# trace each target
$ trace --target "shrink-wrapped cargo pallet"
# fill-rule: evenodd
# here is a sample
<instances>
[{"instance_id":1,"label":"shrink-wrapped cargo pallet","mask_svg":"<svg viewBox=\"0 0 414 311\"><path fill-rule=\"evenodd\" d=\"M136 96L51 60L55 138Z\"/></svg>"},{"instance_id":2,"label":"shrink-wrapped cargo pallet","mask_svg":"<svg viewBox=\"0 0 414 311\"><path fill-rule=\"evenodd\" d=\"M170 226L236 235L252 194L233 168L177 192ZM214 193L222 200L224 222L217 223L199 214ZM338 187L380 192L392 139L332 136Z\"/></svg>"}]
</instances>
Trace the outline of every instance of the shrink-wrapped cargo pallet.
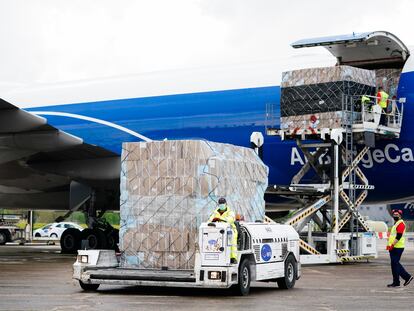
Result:
<instances>
[{"instance_id":1,"label":"shrink-wrapped cargo pallet","mask_svg":"<svg viewBox=\"0 0 414 311\"><path fill-rule=\"evenodd\" d=\"M281 117L338 111L342 111L342 95L374 95L376 83L375 76L375 71L368 70L347 66L336 66L332 67L315 68L290 71L282 73L281 94Z\"/></svg>"},{"instance_id":2,"label":"shrink-wrapped cargo pallet","mask_svg":"<svg viewBox=\"0 0 414 311\"><path fill-rule=\"evenodd\" d=\"M313 131L322 128L334 128L342 126L342 99L344 95L374 95L376 83L375 71L368 70L347 66L336 66L331 67L304 69L291 71L282 73L281 94L281 129L288 129L292 132L302 130Z\"/></svg>"},{"instance_id":3,"label":"shrink-wrapped cargo pallet","mask_svg":"<svg viewBox=\"0 0 414 311\"><path fill-rule=\"evenodd\" d=\"M396 69L390 68L392 69L379 69L375 70L376 74L376 85L379 87L383 87L385 91L389 94L390 98L397 95L397 92L399 81L402 69Z\"/></svg>"},{"instance_id":4,"label":"shrink-wrapped cargo pallet","mask_svg":"<svg viewBox=\"0 0 414 311\"><path fill-rule=\"evenodd\" d=\"M244 216L245 220L255 221L264 217L264 193L267 187L268 169L251 149L225 144L193 140L181 141L158 141L147 143L124 143L122 154L121 193L121 223L120 232L121 266L128 267L154 269L165 267L172 269L193 269L194 263L198 228L201 223L206 221L215 208L217 199L222 196L226 197L229 205L236 213Z\"/></svg>"}]
</instances>

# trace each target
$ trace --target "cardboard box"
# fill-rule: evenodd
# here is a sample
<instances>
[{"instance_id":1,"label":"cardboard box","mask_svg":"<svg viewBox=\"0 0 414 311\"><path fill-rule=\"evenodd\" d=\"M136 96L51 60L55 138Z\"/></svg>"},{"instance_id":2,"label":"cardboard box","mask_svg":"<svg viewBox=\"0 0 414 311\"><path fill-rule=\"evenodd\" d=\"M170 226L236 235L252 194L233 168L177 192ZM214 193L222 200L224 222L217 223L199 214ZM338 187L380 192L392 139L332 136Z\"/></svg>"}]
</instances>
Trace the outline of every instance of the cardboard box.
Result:
<instances>
[{"instance_id":1,"label":"cardboard box","mask_svg":"<svg viewBox=\"0 0 414 311\"><path fill-rule=\"evenodd\" d=\"M281 117L286 117L302 115L309 115L328 112L334 112L343 110L342 99L344 95L353 95L357 96L368 95L374 95L376 87L376 75L374 70L368 70L347 66L336 66L332 67L316 68L296 70L282 73L281 94Z\"/></svg>"},{"instance_id":2,"label":"cardboard box","mask_svg":"<svg viewBox=\"0 0 414 311\"><path fill-rule=\"evenodd\" d=\"M341 66L336 66L313 68L308 68L284 72L282 74L282 79L281 86L282 88L306 85L343 81L347 81L372 86L376 86L376 78L375 71L358 68L350 66L343 65Z\"/></svg>"},{"instance_id":3,"label":"cardboard box","mask_svg":"<svg viewBox=\"0 0 414 311\"><path fill-rule=\"evenodd\" d=\"M264 193L267 187L268 169L258 157L252 149L225 144L192 140L181 141L156 141L149 143L123 143L121 182L121 225L120 232L121 266L153 269L165 266L171 269L190 269L194 267L194 260L199 225L208 219L215 208L219 197L226 197L229 205L235 212L244 216L247 221L253 221L264 218Z\"/></svg>"}]
</instances>

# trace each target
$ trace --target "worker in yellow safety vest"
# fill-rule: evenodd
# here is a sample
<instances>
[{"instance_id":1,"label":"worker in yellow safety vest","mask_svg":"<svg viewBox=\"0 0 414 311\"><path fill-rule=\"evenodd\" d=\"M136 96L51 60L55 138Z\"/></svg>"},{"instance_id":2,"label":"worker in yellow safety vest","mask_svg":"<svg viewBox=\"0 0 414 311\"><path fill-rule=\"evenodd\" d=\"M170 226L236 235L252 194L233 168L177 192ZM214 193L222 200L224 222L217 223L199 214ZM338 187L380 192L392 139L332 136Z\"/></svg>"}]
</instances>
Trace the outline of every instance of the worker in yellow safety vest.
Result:
<instances>
[{"instance_id":1,"label":"worker in yellow safety vest","mask_svg":"<svg viewBox=\"0 0 414 311\"><path fill-rule=\"evenodd\" d=\"M388 102L389 95L384 91L383 87L379 87L379 89L377 95L377 102L378 104L382 109L381 117L380 122L381 125L386 125L386 117Z\"/></svg>"},{"instance_id":2,"label":"worker in yellow safety vest","mask_svg":"<svg viewBox=\"0 0 414 311\"><path fill-rule=\"evenodd\" d=\"M237 229L235 223L235 214L228 206L225 198L220 198L218 202L218 207L212 214L209 219L209 222L216 222L220 221L230 223L232 230L232 240L230 258L232 264L237 264L237 236L238 238Z\"/></svg>"},{"instance_id":3,"label":"worker in yellow safety vest","mask_svg":"<svg viewBox=\"0 0 414 311\"><path fill-rule=\"evenodd\" d=\"M409 274L401 264L400 259L405 247L405 235L406 227L404 222L402 219L402 210L393 210L392 215L395 223L391 229L390 235L388 239L387 248L390 254L392 274L393 276L393 283L386 285L389 287L396 287L400 286L400 276L405 281L403 286L407 286L413 279L413 276Z\"/></svg>"},{"instance_id":4,"label":"worker in yellow safety vest","mask_svg":"<svg viewBox=\"0 0 414 311\"><path fill-rule=\"evenodd\" d=\"M361 99L361 103L364 104L369 104L370 102L370 98L368 96L364 95L362 95Z\"/></svg>"},{"instance_id":5,"label":"worker in yellow safety vest","mask_svg":"<svg viewBox=\"0 0 414 311\"><path fill-rule=\"evenodd\" d=\"M372 104L371 100L368 96L364 95L362 95L361 100L361 112L365 111L370 112L372 109Z\"/></svg>"}]
</instances>

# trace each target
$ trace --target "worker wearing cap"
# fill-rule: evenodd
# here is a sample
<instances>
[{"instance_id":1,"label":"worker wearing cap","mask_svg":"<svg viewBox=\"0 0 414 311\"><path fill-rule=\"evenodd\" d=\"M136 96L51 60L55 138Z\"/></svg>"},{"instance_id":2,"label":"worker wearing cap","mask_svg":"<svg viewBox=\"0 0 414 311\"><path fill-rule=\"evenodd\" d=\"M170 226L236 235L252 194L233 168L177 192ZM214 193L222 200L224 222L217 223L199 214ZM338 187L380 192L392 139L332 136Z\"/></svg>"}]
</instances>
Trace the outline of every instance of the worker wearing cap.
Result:
<instances>
[{"instance_id":1,"label":"worker wearing cap","mask_svg":"<svg viewBox=\"0 0 414 311\"><path fill-rule=\"evenodd\" d=\"M393 278L393 283L386 285L389 287L396 287L400 286L400 276L405 281L403 286L407 286L413 279L413 276L408 273L400 263L400 259L405 247L405 235L406 227L404 222L402 219L402 210L393 210L392 215L395 222L391 230L387 245L387 250L389 251L391 260L391 266Z\"/></svg>"},{"instance_id":2,"label":"worker wearing cap","mask_svg":"<svg viewBox=\"0 0 414 311\"><path fill-rule=\"evenodd\" d=\"M237 263L237 229L235 223L235 214L228 206L225 198L220 198L218 202L218 207L209 218L209 222L216 222L221 221L229 223L231 226L233 234L231 250L230 256L231 260L231 263Z\"/></svg>"},{"instance_id":3,"label":"worker wearing cap","mask_svg":"<svg viewBox=\"0 0 414 311\"><path fill-rule=\"evenodd\" d=\"M379 89L377 95L377 101L378 105L382 108L381 118L380 120L380 124L385 125L386 125L386 115L385 115L387 112L388 99L389 95L384 91L383 87L379 87Z\"/></svg>"}]
</instances>

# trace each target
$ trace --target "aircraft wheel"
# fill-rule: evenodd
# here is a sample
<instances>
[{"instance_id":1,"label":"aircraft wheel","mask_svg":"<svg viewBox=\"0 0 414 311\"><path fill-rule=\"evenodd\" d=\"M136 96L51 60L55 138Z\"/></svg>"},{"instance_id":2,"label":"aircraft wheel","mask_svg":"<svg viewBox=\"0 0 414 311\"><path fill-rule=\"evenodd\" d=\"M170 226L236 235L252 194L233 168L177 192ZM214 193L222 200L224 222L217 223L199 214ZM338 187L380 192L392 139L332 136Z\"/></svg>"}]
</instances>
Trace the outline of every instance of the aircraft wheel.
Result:
<instances>
[{"instance_id":1,"label":"aircraft wheel","mask_svg":"<svg viewBox=\"0 0 414 311\"><path fill-rule=\"evenodd\" d=\"M81 236L81 232L77 229L73 228L68 228L62 233L60 241L61 248L63 253L76 253L77 250L80 249Z\"/></svg>"},{"instance_id":2,"label":"aircraft wheel","mask_svg":"<svg viewBox=\"0 0 414 311\"><path fill-rule=\"evenodd\" d=\"M107 247L107 238L105 234L106 233L101 230L97 229L85 229L81 232L82 240L87 240L89 245L89 249L106 249Z\"/></svg>"},{"instance_id":3,"label":"aircraft wheel","mask_svg":"<svg viewBox=\"0 0 414 311\"><path fill-rule=\"evenodd\" d=\"M119 241L119 230L115 229L113 230L112 230L106 234L107 240L107 247L108 249L112 249L116 251L118 250L118 245L117 245Z\"/></svg>"}]
</instances>

